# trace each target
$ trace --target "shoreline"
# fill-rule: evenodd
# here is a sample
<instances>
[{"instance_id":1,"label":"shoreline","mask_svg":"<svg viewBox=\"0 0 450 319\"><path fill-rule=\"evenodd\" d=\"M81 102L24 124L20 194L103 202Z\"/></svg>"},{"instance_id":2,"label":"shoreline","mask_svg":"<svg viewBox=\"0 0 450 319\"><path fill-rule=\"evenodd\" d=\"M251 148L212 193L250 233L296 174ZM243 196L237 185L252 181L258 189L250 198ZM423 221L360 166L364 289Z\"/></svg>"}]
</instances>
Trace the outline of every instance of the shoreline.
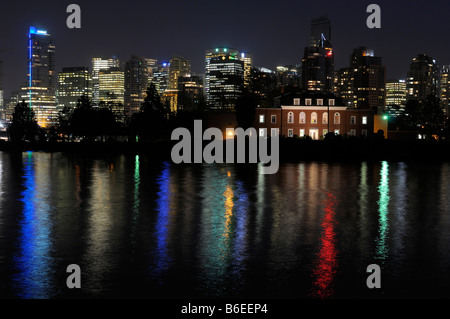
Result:
<instances>
[{"instance_id":1,"label":"shoreline","mask_svg":"<svg viewBox=\"0 0 450 319\"><path fill-rule=\"evenodd\" d=\"M436 141L414 140L409 141L389 140L365 140L353 139L335 141L313 140L294 138L281 138L280 143L280 162L286 162L308 160L331 161L358 161L383 160L406 161L414 160L435 162L440 161L450 161L450 143L445 141ZM109 154L140 154L163 159L170 159L172 147L179 141L166 140L152 143L106 142L68 142L22 143L18 144L7 141L0 141L0 151L9 152L63 152L84 155L90 154L94 155ZM210 141L205 141L203 145L207 145Z\"/></svg>"}]
</instances>

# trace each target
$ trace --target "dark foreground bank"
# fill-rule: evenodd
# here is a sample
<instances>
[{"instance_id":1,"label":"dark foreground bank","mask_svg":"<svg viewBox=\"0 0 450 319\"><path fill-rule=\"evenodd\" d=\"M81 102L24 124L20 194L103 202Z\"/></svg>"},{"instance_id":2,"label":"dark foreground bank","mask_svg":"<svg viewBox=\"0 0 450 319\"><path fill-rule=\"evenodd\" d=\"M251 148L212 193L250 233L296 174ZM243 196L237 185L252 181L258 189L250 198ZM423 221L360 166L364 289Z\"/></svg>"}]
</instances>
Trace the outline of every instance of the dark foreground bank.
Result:
<instances>
[{"instance_id":1,"label":"dark foreground bank","mask_svg":"<svg viewBox=\"0 0 450 319\"><path fill-rule=\"evenodd\" d=\"M409 160L432 161L450 161L450 143L445 141L435 141L415 140L407 141L385 140L363 140L353 139L335 141L311 140L292 138L281 138L279 145L280 161L313 160L333 161L346 160L389 160L404 161ZM28 151L61 152L84 154L145 154L156 158L170 160L172 149L178 142L169 140L150 143L102 142L76 142L14 143L0 140L0 151L17 151L21 152ZM192 144L191 155L192 163L195 151ZM203 150L211 141L203 141ZM224 157L226 154L226 147L224 143L223 148ZM271 150L269 141L269 155ZM237 151L235 148L235 156Z\"/></svg>"}]
</instances>

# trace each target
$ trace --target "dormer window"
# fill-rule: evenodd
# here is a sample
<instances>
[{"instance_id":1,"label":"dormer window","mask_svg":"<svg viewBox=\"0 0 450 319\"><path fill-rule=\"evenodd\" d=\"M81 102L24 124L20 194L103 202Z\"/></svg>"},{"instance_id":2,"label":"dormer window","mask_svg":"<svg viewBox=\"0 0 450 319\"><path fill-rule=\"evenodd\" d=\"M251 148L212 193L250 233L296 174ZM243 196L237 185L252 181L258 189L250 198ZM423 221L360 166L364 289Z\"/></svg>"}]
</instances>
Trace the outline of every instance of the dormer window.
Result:
<instances>
[{"instance_id":1,"label":"dormer window","mask_svg":"<svg viewBox=\"0 0 450 319\"><path fill-rule=\"evenodd\" d=\"M294 106L299 106L300 104L300 98L294 98Z\"/></svg>"},{"instance_id":2,"label":"dormer window","mask_svg":"<svg viewBox=\"0 0 450 319\"><path fill-rule=\"evenodd\" d=\"M329 102L329 106L334 106L335 104L335 99L329 99L328 102Z\"/></svg>"},{"instance_id":3,"label":"dormer window","mask_svg":"<svg viewBox=\"0 0 450 319\"><path fill-rule=\"evenodd\" d=\"M317 106L323 106L323 99L318 99L316 100L317 102Z\"/></svg>"},{"instance_id":4,"label":"dormer window","mask_svg":"<svg viewBox=\"0 0 450 319\"><path fill-rule=\"evenodd\" d=\"M312 104L312 99L305 99L305 105L307 106L311 106Z\"/></svg>"}]
</instances>

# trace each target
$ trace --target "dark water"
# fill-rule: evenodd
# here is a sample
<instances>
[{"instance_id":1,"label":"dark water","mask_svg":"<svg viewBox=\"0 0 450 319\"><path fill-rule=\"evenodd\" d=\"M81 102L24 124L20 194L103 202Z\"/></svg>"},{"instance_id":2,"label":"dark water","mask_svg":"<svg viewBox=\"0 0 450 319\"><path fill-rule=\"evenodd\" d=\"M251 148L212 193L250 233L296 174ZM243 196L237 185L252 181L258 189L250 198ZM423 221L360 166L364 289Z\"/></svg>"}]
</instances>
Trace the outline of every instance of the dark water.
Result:
<instances>
[{"instance_id":1,"label":"dark water","mask_svg":"<svg viewBox=\"0 0 450 319\"><path fill-rule=\"evenodd\" d=\"M213 297L256 298L448 298L450 285L450 163L361 162L353 163L302 162L282 165L276 175L261 175L258 166L208 165L175 165L168 162L154 162L144 156L125 155L100 158L53 153L32 152L15 154L0 152L0 298L68 298L72 297L177 298ZM68 264L78 264L81 268L82 289L69 289L66 285ZM374 263L381 267L381 289L368 289L366 267Z\"/></svg>"}]
</instances>

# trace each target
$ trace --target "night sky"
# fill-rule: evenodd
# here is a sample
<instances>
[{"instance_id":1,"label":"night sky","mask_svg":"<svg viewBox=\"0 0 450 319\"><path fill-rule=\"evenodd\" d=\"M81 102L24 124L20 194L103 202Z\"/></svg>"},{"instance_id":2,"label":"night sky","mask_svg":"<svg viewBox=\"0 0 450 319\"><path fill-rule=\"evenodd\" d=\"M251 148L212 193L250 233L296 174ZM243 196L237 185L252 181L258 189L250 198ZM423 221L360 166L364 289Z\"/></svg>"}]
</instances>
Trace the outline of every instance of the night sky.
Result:
<instances>
[{"instance_id":1,"label":"night sky","mask_svg":"<svg viewBox=\"0 0 450 319\"><path fill-rule=\"evenodd\" d=\"M436 59L439 65L450 64L450 0L433 0L416 2L408 1L353 0L349 1L340 0L304 1L299 0L257 1L244 0L234 1L215 0L123 1L86 0L54 1L2 1L0 12L0 49L13 48L0 54L0 60L4 61L3 72L6 97L26 80L26 35L30 24L45 29L53 36L56 47L56 72L61 71L62 67L81 66L91 67L91 57L117 55L123 63L133 54L151 58L168 59L173 55L181 55L191 60L193 72L204 73L204 53L206 49L222 45L253 53L255 66L262 66L274 70L277 65L296 64L300 62L309 40L311 19L326 14L330 17L332 26L332 41L335 51L335 69L348 66L351 51L358 46L366 46L376 51L375 55L383 57L383 64L387 66L387 78L405 78L412 58L419 53L425 53ZM66 24L66 7L73 2L81 6L82 29L67 29ZM371 2L381 6L382 29L369 29L366 25L366 8Z\"/></svg>"}]
</instances>

